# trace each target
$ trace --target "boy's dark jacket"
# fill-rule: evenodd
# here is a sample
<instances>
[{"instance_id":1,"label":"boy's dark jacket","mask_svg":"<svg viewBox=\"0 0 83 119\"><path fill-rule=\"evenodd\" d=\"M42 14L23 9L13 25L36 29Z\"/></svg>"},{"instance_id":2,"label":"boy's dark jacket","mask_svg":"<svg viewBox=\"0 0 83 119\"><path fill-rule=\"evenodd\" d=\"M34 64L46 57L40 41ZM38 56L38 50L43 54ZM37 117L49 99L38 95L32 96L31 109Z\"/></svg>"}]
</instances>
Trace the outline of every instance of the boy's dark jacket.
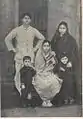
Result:
<instances>
[{"instance_id":1,"label":"boy's dark jacket","mask_svg":"<svg viewBox=\"0 0 83 119\"><path fill-rule=\"evenodd\" d=\"M29 83L29 79L32 80L32 78L36 73L36 72L32 67L28 67L24 66L20 71L21 83L25 83L25 84Z\"/></svg>"}]
</instances>

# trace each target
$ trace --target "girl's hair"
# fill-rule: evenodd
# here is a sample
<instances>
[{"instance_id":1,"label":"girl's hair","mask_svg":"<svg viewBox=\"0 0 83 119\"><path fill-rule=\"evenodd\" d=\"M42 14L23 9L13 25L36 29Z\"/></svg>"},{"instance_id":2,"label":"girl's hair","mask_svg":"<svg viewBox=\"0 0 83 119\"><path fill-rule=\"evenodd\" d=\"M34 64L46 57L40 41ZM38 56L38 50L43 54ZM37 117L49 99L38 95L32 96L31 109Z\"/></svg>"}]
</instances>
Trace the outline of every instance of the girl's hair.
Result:
<instances>
[{"instance_id":1,"label":"girl's hair","mask_svg":"<svg viewBox=\"0 0 83 119\"><path fill-rule=\"evenodd\" d=\"M42 46L46 43L50 44L49 45L50 47L51 43L51 42L47 40L44 40L42 44Z\"/></svg>"}]
</instances>

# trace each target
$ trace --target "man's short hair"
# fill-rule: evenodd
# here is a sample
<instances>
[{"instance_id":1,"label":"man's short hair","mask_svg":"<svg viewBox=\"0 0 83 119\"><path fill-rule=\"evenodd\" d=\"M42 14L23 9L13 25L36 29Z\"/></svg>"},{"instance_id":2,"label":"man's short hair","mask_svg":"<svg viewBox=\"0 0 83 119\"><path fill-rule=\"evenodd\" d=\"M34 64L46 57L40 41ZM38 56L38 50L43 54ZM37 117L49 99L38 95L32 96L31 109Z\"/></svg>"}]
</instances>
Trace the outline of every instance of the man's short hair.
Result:
<instances>
[{"instance_id":1,"label":"man's short hair","mask_svg":"<svg viewBox=\"0 0 83 119\"><path fill-rule=\"evenodd\" d=\"M29 56L24 56L23 58L23 62L26 60L30 60L31 62L31 57Z\"/></svg>"},{"instance_id":2,"label":"man's short hair","mask_svg":"<svg viewBox=\"0 0 83 119\"><path fill-rule=\"evenodd\" d=\"M32 18L30 13L24 13L21 15L21 19L23 19L25 16L29 16L31 20L31 18Z\"/></svg>"}]
</instances>

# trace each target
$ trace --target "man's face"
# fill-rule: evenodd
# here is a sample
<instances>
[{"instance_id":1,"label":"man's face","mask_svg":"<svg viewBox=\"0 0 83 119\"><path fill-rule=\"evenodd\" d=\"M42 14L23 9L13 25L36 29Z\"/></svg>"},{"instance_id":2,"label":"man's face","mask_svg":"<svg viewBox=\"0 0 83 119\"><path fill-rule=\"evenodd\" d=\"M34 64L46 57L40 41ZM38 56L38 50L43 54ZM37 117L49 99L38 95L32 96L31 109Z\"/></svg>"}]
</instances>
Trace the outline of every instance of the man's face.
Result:
<instances>
[{"instance_id":1,"label":"man's face","mask_svg":"<svg viewBox=\"0 0 83 119\"><path fill-rule=\"evenodd\" d=\"M26 67L30 66L31 62L29 59L26 59L24 62L24 66L26 66Z\"/></svg>"},{"instance_id":2,"label":"man's face","mask_svg":"<svg viewBox=\"0 0 83 119\"><path fill-rule=\"evenodd\" d=\"M31 22L31 20L29 16L25 15L23 19L22 18L23 24L29 25Z\"/></svg>"}]
</instances>

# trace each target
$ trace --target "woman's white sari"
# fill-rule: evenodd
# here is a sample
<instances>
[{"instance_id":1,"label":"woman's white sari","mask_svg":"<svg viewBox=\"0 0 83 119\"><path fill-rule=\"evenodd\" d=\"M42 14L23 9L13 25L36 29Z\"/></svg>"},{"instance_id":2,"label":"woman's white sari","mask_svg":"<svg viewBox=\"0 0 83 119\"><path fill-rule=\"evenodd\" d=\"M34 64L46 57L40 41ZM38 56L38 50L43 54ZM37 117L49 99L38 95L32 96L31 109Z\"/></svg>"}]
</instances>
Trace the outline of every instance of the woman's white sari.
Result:
<instances>
[{"instance_id":1,"label":"woman's white sari","mask_svg":"<svg viewBox=\"0 0 83 119\"><path fill-rule=\"evenodd\" d=\"M33 84L36 90L40 96L42 100L50 100L58 93L59 93L61 86L60 80L53 72L54 64L56 64L55 56L54 52L52 52L50 51L47 56L41 51L43 50L39 50L37 53L35 60L35 65L37 73L34 79Z\"/></svg>"}]
</instances>

